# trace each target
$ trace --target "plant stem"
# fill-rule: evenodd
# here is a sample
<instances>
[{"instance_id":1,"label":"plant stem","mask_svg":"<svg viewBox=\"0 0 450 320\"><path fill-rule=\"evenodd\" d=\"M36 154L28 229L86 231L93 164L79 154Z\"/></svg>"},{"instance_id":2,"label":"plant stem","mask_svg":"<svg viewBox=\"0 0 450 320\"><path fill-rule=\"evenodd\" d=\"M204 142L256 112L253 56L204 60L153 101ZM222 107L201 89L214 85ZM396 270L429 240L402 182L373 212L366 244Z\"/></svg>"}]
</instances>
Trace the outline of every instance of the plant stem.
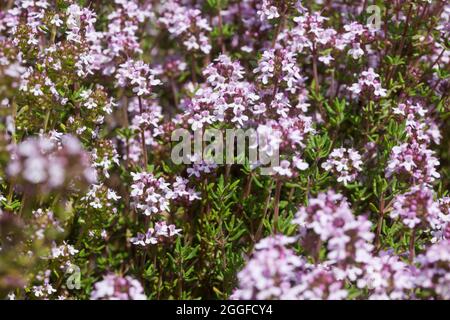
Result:
<instances>
[{"instance_id":1,"label":"plant stem","mask_svg":"<svg viewBox=\"0 0 450 320\"><path fill-rule=\"evenodd\" d=\"M27 200L28 200L25 191L22 196L20 209L19 210L19 216L22 217L23 217L24 211L26 208L27 205L28 207Z\"/></svg>"},{"instance_id":2,"label":"plant stem","mask_svg":"<svg viewBox=\"0 0 450 320\"><path fill-rule=\"evenodd\" d=\"M315 93L318 94L320 90L319 83L318 71L317 66L317 53L316 48L314 43L313 45L312 53L313 57L313 70L314 86Z\"/></svg>"},{"instance_id":3,"label":"plant stem","mask_svg":"<svg viewBox=\"0 0 450 320\"><path fill-rule=\"evenodd\" d=\"M181 300L183 296L183 260L182 255L180 255L179 260L178 280L178 289L179 299Z\"/></svg>"},{"instance_id":4,"label":"plant stem","mask_svg":"<svg viewBox=\"0 0 450 320\"><path fill-rule=\"evenodd\" d=\"M248 198L248 197L250 194L252 183L253 174L251 171L247 177L247 180L244 191L243 198L244 199Z\"/></svg>"},{"instance_id":5,"label":"plant stem","mask_svg":"<svg viewBox=\"0 0 450 320\"><path fill-rule=\"evenodd\" d=\"M384 217L385 205L384 193L381 194L379 213L379 217L378 219L376 232L375 239L375 249L377 252L380 248L381 242L381 234L383 221Z\"/></svg>"},{"instance_id":6,"label":"plant stem","mask_svg":"<svg viewBox=\"0 0 450 320\"><path fill-rule=\"evenodd\" d=\"M15 98L13 98L11 104L12 109L11 113L12 123L14 129L11 135L11 139L13 143L15 143L17 142L16 137L17 128L16 127L17 107L16 103Z\"/></svg>"},{"instance_id":7,"label":"plant stem","mask_svg":"<svg viewBox=\"0 0 450 320\"><path fill-rule=\"evenodd\" d=\"M224 182L228 182L228 181L230 174L231 166L230 164L226 164L225 166L224 181Z\"/></svg>"},{"instance_id":8,"label":"plant stem","mask_svg":"<svg viewBox=\"0 0 450 320\"><path fill-rule=\"evenodd\" d=\"M281 193L282 183L280 179L277 179L276 185L275 196L274 208L273 225L273 229L274 233L277 233L278 229L279 209L279 205Z\"/></svg>"},{"instance_id":9,"label":"plant stem","mask_svg":"<svg viewBox=\"0 0 450 320\"><path fill-rule=\"evenodd\" d=\"M322 117L325 118L326 114L326 113L323 107L322 102L319 97L320 91L320 86L318 73L317 62L317 51L316 46L317 45L313 44L312 52L313 66L314 90L318 101L318 105L319 111Z\"/></svg>"},{"instance_id":10,"label":"plant stem","mask_svg":"<svg viewBox=\"0 0 450 320\"><path fill-rule=\"evenodd\" d=\"M163 268L162 261L160 261L159 266L159 274L158 285L157 296L157 300L161 299L160 298L161 292L161 286L163 282Z\"/></svg>"},{"instance_id":11,"label":"plant stem","mask_svg":"<svg viewBox=\"0 0 450 320\"><path fill-rule=\"evenodd\" d=\"M265 201L264 210L262 217L254 238L253 240L254 242L255 243L260 240L260 239L262 235L263 224L264 220L267 216L268 208L269 206L272 193L273 186L273 182L271 182L269 187L268 194Z\"/></svg>"},{"instance_id":12,"label":"plant stem","mask_svg":"<svg viewBox=\"0 0 450 320\"><path fill-rule=\"evenodd\" d=\"M365 0L364 0L361 13L359 14L363 14L363 11L364 13L367 7L367 2L369 1Z\"/></svg>"},{"instance_id":13,"label":"plant stem","mask_svg":"<svg viewBox=\"0 0 450 320\"><path fill-rule=\"evenodd\" d=\"M410 264L412 264L414 260L415 254L415 242L416 232L416 228L414 227L411 232L410 242L409 247L409 260Z\"/></svg>"},{"instance_id":14,"label":"plant stem","mask_svg":"<svg viewBox=\"0 0 450 320\"><path fill-rule=\"evenodd\" d=\"M145 135L144 129L141 129L141 139L143 156L144 168L144 170L146 170L148 162ZM141 97L140 96L138 97L140 113L142 114L143 113L143 109Z\"/></svg>"},{"instance_id":15,"label":"plant stem","mask_svg":"<svg viewBox=\"0 0 450 320\"><path fill-rule=\"evenodd\" d=\"M314 253L314 257L313 258L316 265L320 263L320 250L322 246L322 240L319 238L318 238L315 249Z\"/></svg>"},{"instance_id":16,"label":"plant stem","mask_svg":"<svg viewBox=\"0 0 450 320\"><path fill-rule=\"evenodd\" d=\"M195 55L192 55L191 58L191 72L192 80L194 84L197 84L197 80L196 69L197 69L196 64Z\"/></svg>"},{"instance_id":17,"label":"plant stem","mask_svg":"<svg viewBox=\"0 0 450 320\"><path fill-rule=\"evenodd\" d=\"M219 36L218 38L219 44L221 48L222 53L224 54L226 51L225 45L223 37L223 21L221 13L222 9L221 5L221 1L219 1L218 6L218 24Z\"/></svg>"},{"instance_id":18,"label":"plant stem","mask_svg":"<svg viewBox=\"0 0 450 320\"><path fill-rule=\"evenodd\" d=\"M411 18L412 9L413 5L411 4L408 12L407 17L402 35L401 40L398 51L398 56L401 56L404 46L407 32L409 27L409 23ZM386 78L386 85L388 85L389 81L392 77L394 77L397 66L398 65L394 65L390 70L387 77Z\"/></svg>"},{"instance_id":19,"label":"plant stem","mask_svg":"<svg viewBox=\"0 0 450 320\"><path fill-rule=\"evenodd\" d=\"M285 25L285 17L287 9L288 8L281 10L281 15L279 23L277 26L275 34L272 40L272 44L271 47L274 48L276 44L276 39L277 41L278 36L282 29L284 29Z\"/></svg>"},{"instance_id":20,"label":"plant stem","mask_svg":"<svg viewBox=\"0 0 450 320\"><path fill-rule=\"evenodd\" d=\"M170 81L171 89L173 97L174 103L175 106L178 111L178 105L177 90L174 79L171 76Z\"/></svg>"},{"instance_id":21,"label":"plant stem","mask_svg":"<svg viewBox=\"0 0 450 320\"><path fill-rule=\"evenodd\" d=\"M51 109L49 108L46 113L45 117L44 126L44 133L47 132L47 129L50 117L51 111Z\"/></svg>"},{"instance_id":22,"label":"plant stem","mask_svg":"<svg viewBox=\"0 0 450 320\"><path fill-rule=\"evenodd\" d=\"M398 51L398 55L401 56L405 42L406 38L406 34L408 30L412 12L413 5L411 4L410 4L408 12L407 17L402 35L401 40L400 46Z\"/></svg>"}]
</instances>

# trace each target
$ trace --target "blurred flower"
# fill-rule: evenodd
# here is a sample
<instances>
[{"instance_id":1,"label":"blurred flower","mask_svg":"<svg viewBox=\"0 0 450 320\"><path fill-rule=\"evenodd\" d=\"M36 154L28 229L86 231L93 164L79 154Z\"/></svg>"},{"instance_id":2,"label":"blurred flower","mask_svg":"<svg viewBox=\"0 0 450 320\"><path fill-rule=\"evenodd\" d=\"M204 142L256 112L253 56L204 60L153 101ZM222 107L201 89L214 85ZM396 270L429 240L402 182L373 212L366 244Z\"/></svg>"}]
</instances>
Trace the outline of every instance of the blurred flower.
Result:
<instances>
[{"instance_id":1,"label":"blurred flower","mask_svg":"<svg viewBox=\"0 0 450 320\"><path fill-rule=\"evenodd\" d=\"M290 292L296 284L297 278L297 272L301 270L305 265L305 261L296 255L292 250L285 247L286 244L292 243L294 239L290 239L283 236L276 236L262 240L255 247L255 251L245 267L238 275L239 286L233 293L231 299L241 299L245 300L254 299L260 300L279 299L288 299L292 296Z\"/></svg>"},{"instance_id":2,"label":"blurred flower","mask_svg":"<svg viewBox=\"0 0 450 320\"><path fill-rule=\"evenodd\" d=\"M63 135L59 141L52 140L44 137L34 138L30 138L21 143L13 148L10 161L7 168L7 172L10 178L14 181L27 193L35 194L39 192L46 193L54 191L60 191L76 187L83 188L88 186L96 181L96 171L91 167L89 156L83 149L79 141L75 138L69 135Z\"/></svg>"},{"instance_id":3,"label":"blurred flower","mask_svg":"<svg viewBox=\"0 0 450 320\"><path fill-rule=\"evenodd\" d=\"M428 248L425 253L417 257L417 262L419 263L420 267L416 276L416 281L417 286L422 288L431 299L441 299L446 300L450 299L450 240L446 240L435 244Z\"/></svg>"},{"instance_id":4,"label":"blurred flower","mask_svg":"<svg viewBox=\"0 0 450 320\"><path fill-rule=\"evenodd\" d=\"M135 279L129 276L122 277L114 274L109 274L104 276L102 280L94 284L94 289L91 294L91 300L147 300L142 287L140 283Z\"/></svg>"}]
</instances>

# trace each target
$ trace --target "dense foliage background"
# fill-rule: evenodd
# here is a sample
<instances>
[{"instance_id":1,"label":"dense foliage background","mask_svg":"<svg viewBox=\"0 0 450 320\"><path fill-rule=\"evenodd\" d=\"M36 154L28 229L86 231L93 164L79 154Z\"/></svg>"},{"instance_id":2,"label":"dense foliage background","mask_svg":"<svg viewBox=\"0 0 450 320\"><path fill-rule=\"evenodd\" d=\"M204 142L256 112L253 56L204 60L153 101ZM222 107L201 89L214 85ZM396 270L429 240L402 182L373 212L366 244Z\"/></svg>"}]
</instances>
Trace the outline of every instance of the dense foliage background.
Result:
<instances>
[{"instance_id":1,"label":"dense foliage background","mask_svg":"<svg viewBox=\"0 0 450 320\"><path fill-rule=\"evenodd\" d=\"M14 299L450 299L450 187L449 58L450 6L447 1L423 1L166 0L162 1L130 0L12 0L0 2L0 297ZM281 161L271 177L263 174L251 164L219 165L206 161L190 165L175 165L171 160L171 134L176 128L203 129L211 127L219 129L253 128L270 136L274 146L279 145Z\"/></svg>"}]
</instances>

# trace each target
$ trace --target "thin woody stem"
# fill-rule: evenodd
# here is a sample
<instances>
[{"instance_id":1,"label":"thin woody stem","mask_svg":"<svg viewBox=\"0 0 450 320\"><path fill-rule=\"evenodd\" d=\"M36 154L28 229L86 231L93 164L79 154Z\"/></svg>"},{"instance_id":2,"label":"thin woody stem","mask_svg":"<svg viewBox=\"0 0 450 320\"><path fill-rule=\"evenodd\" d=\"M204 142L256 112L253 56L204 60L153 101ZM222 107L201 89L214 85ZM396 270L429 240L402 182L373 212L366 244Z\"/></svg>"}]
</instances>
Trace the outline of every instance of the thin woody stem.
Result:
<instances>
[{"instance_id":1,"label":"thin woody stem","mask_svg":"<svg viewBox=\"0 0 450 320\"><path fill-rule=\"evenodd\" d=\"M312 52L313 58L313 69L314 85L314 89L316 94L318 94L320 90L319 81L318 71L317 66L317 52L315 46L315 44L313 44L313 48Z\"/></svg>"},{"instance_id":2,"label":"thin woody stem","mask_svg":"<svg viewBox=\"0 0 450 320\"><path fill-rule=\"evenodd\" d=\"M142 149L143 155L144 169L146 169L148 163L147 150L145 137L145 133L144 129L141 129L141 137ZM143 107L141 97L138 97L140 113L142 114L143 112Z\"/></svg>"},{"instance_id":3,"label":"thin woody stem","mask_svg":"<svg viewBox=\"0 0 450 320\"><path fill-rule=\"evenodd\" d=\"M414 260L415 256L415 244L416 232L416 228L414 227L411 232L411 234L409 246L409 260L410 264L412 264Z\"/></svg>"},{"instance_id":4,"label":"thin woody stem","mask_svg":"<svg viewBox=\"0 0 450 320\"><path fill-rule=\"evenodd\" d=\"M286 20L285 18L286 12L287 10L285 9L281 11L281 15L279 23L277 26L272 42L271 47L274 48L276 44L277 39L282 29L284 29Z\"/></svg>"},{"instance_id":5,"label":"thin woody stem","mask_svg":"<svg viewBox=\"0 0 450 320\"><path fill-rule=\"evenodd\" d=\"M248 197L250 194L252 184L253 174L251 171L250 173L247 177L247 180L244 191L243 198L244 199L248 198Z\"/></svg>"},{"instance_id":6,"label":"thin woody stem","mask_svg":"<svg viewBox=\"0 0 450 320\"><path fill-rule=\"evenodd\" d=\"M253 238L254 242L255 243L260 240L262 235L263 225L264 220L267 216L267 214L269 206L272 193L273 186L273 182L271 182L269 188L267 196L265 200L264 210L257 230L254 239Z\"/></svg>"},{"instance_id":7,"label":"thin woody stem","mask_svg":"<svg viewBox=\"0 0 450 320\"><path fill-rule=\"evenodd\" d=\"M384 216L385 210L385 203L384 194L381 194L380 204L379 213L375 238L375 249L378 251L380 249L381 243L381 234Z\"/></svg>"},{"instance_id":8,"label":"thin woody stem","mask_svg":"<svg viewBox=\"0 0 450 320\"><path fill-rule=\"evenodd\" d=\"M219 44L221 48L222 53L225 53L226 51L223 34L223 22L222 15L221 11L222 11L221 1L219 1L218 10L218 26L219 36L218 38Z\"/></svg>"},{"instance_id":9,"label":"thin woody stem","mask_svg":"<svg viewBox=\"0 0 450 320\"><path fill-rule=\"evenodd\" d=\"M276 233L278 230L279 210L279 205L281 193L282 183L280 179L278 179L276 183L274 206L273 226L274 233Z\"/></svg>"}]
</instances>

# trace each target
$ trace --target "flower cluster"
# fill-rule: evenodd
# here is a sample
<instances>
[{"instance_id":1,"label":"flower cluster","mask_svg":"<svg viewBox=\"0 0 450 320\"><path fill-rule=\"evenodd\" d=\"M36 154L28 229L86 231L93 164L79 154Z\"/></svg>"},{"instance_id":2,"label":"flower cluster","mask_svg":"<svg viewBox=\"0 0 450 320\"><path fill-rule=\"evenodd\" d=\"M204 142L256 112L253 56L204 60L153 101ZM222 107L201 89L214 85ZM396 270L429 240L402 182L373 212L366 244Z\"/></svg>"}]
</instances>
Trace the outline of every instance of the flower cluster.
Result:
<instances>
[{"instance_id":1,"label":"flower cluster","mask_svg":"<svg viewBox=\"0 0 450 320\"><path fill-rule=\"evenodd\" d=\"M368 290L370 299L409 299L413 297L413 289L418 288L427 292L426 296L448 299L448 264L449 254L448 240L444 240L430 247L415 260L417 267L409 265L392 252L385 251L375 254L368 243L371 239L370 226L363 220L354 218L345 199L340 195L330 191L326 194L320 194L316 199L310 199L309 207L302 207L295 222L300 225L300 240L307 253L316 253L316 264L308 263L305 258L295 254L288 246L294 244L296 239L279 235L261 240L256 246L252 256L245 268L238 274L239 286L233 293L231 299L345 299L348 295L343 282L345 274L338 260L347 263L347 280L353 283L357 288ZM328 240L328 252L325 261L319 261L321 254L321 245ZM341 254L332 248L343 247L356 251L349 255ZM346 224L356 226L356 229L348 228L346 234L341 232ZM356 238L349 241L351 235L361 237L361 241ZM351 257L357 257L357 260L352 260Z\"/></svg>"},{"instance_id":2,"label":"flower cluster","mask_svg":"<svg viewBox=\"0 0 450 320\"><path fill-rule=\"evenodd\" d=\"M103 280L99 281L94 285L94 289L91 294L91 299L94 300L146 300L146 297L143 291L141 284L135 279L129 276L122 277L114 274L108 274L103 277Z\"/></svg>"},{"instance_id":3,"label":"flower cluster","mask_svg":"<svg viewBox=\"0 0 450 320\"><path fill-rule=\"evenodd\" d=\"M211 50L211 46L207 35L212 30L206 19L201 16L201 11L193 8L187 8L179 4L175 1L169 1L163 5L161 9L161 17L159 18L159 22L164 25L168 32L174 37L182 41L183 44L187 51L191 51L193 52L200 51L205 54L208 54Z\"/></svg>"},{"instance_id":4,"label":"flower cluster","mask_svg":"<svg viewBox=\"0 0 450 320\"><path fill-rule=\"evenodd\" d=\"M425 183L429 184L440 178L440 174L436 171L440 163L435 156L435 152L428 147L433 142L440 143L441 134L433 120L425 117L429 110L422 107L420 103L415 104L410 101L398 105L393 111L406 125L407 142L392 148L390 157L386 172L387 176L397 175L401 178L405 178L413 184L418 184Z\"/></svg>"},{"instance_id":5,"label":"flower cluster","mask_svg":"<svg viewBox=\"0 0 450 320\"><path fill-rule=\"evenodd\" d=\"M198 90L192 99L184 101L186 110L184 115L191 127L193 131L218 123L230 124L238 128L248 126L249 122L251 121L260 97L255 92L255 88L249 83L242 80L243 76L243 69L239 62L233 61L227 56L221 54L213 63L206 67L203 73L207 82L207 86Z\"/></svg>"},{"instance_id":6,"label":"flower cluster","mask_svg":"<svg viewBox=\"0 0 450 320\"><path fill-rule=\"evenodd\" d=\"M88 154L83 149L79 141L75 138L66 134L56 141L45 137L35 138L31 138L14 147L12 151L11 158L7 168L8 175L26 192L33 194L40 192L48 192L59 189L67 189L77 187L81 187L89 185L96 180L96 171L91 167Z\"/></svg>"},{"instance_id":7,"label":"flower cluster","mask_svg":"<svg viewBox=\"0 0 450 320\"><path fill-rule=\"evenodd\" d=\"M416 142L412 143L406 143L393 147L386 171L387 176L389 177L395 174L401 177L404 177L409 180L414 184L425 183L431 183L441 176L437 171L437 167L439 164L439 160L434 156L434 152L426 147L427 146Z\"/></svg>"},{"instance_id":8,"label":"flower cluster","mask_svg":"<svg viewBox=\"0 0 450 320\"><path fill-rule=\"evenodd\" d=\"M450 239L450 197L444 197L440 199L439 200L439 207L441 212L441 216L440 217L442 221L442 223L438 224L433 233L434 235L433 241L438 241L444 239Z\"/></svg>"},{"instance_id":9,"label":"flower cluster","mask_svg":"<svg viewBox=\"0 0 450 320\"><path fill-rule=\"evenodd\" d=\"M421 264L421 269L417 276L417 283L426 291L429 296L446 300L450 299L450 280L448 274L449 273L450 259L449 240L445 240L431 246L424 254L419 256L416 260Z\"/></svg>"},{"instance_id":10,"label":"flower cluster","mask_svg":"<svg viewBox=\"0 0 450 320\"><path fill-rule=\"evenodd\" d=\"M165 221L155 223L155 228L149 228L145 234L139 233L138 232L137 236L130 239L130 242L135 245L146 246L150 244L152 245L163 242L167 239L172 238L180 234L181 229L176 229L175 225L171 224L172 225L167 225Z\"/></svg>"},{"instance_id":11,"label":"flower cluster","mask_svg":"<svg viewBox=\"0 0 450 320\"><path fill-rule=\"evenodd\" d=\"M265 300L272 299L287 299L292 298L291 292L297 281L296 273L301 271L305 266L305 262L286 246L294 240L283 236L276 236L272 238L267 238L263 240L255 246L255 251L252 258L238 275L240 286L232 295L232 299L246 299L244 300L255 299Z\"/></svg>"},{"instance_id":12,"label":"flower cluster","mask_svg":"<svg viewBox=\"0 0 450 320\"><path fill-rule=\"evenodd\" d=\"M271 81L277 81L277 85L284 84L289 92L293 94L301 87L305 79L300 74L300 70L296 63L296 56L294 52L291 52L283 48L284 49L272 49L264 52L262 57L259 62L258 67L253 70L257 75L262 84L267 85Z\"/></svg>"},{"instance_id":13,"label":"flower cluster","mask_svg":"<svg viewBox=\"0 0 450 320\"><path fill-rule=\"evenodd\" d=\"M37 275L36 279L42 283L41 285L36 285L32 287L32 291L35 297L39 298L41 297L45 297L47 298L57 291L55 290L50 282L50 278L51 270L46 270L45 272Z\"/></svg>"},{"instance_id":14,"label":"flower cluster","mask_svg":"<svg viewBox=\"0 0 450 320\"><path fill-rule=\"evenodd\" d=\"M379 255L372 258L365 267L364 274L357 282L357 286L360 288L368 288L371 292L369 299L378 300L395 300L408 299L410 290L414 288L414 270L398 257L388 252L381 252Z\"/></svg>"},{"instance_id":15,"label":"flower cluster","mask_svg":"<svg viewBox=\"0 0 450 320\"><path fill-rule=\"evenodd\" d=\"M118 87L125 87L129 86L132 87L132 91L138 96L149 95L152 91L151 87L161 84L161 81L155 78L155 71L151 69L148 65L141 61L128 60L124 63L120 65L116 75L117 83Z\"/></svg>"},{"instance_id":16,"label":"flower cluster","mask_svg":"<svg viewBox=\"0 0 450 320\"><path fill-rule=\"evenodd\" d=\"M103 68L103 73L109 75L116 71L116 60L120 61L122 53L128 56L135 54L143 53L139 41L138 32L140 24L144 23L146 19L152 16L151 7L147 4L141 5L136 1L115 0L116 10L112 12L107 16L108 22L108 27L106 32L104 32L102 39L105 43L107 47L102 50L97 45L93 54L98 62L99 66Z\"/></svg>"},{"instance_id":17,"label":"flower cluster","mask_svg":"<svg viewBox=\"0 0 450 320\"><path fill-rule=\"evenodd\" d=\"M260 17L261 20L268 19L266 20L271 20L280 17L280 15L276 6L276 1L268 0L263 0L261 5L261 9L257 12Z\"/></svg>"},{"instance_id":18,"label":"flower cluster","mask_svg":"<svg viewBox=\"0 0 450 320\"><path fill-rule=\"evenodd\" d=\"M442 214L440 210L438 202L434 201L433 196L433 192L427 186L414 186L410 191L404 194L398 195L395 199L391 213L391 218L400 218L403 224L412 229L420 225L428 226L434 229L439 227L441 223L441 218Z\"/></svg>"},{"instance_id":19,"label":"flower cluster","mask_svg":"<svg viewBox=\"0 0 450 320\"><path fill-rule=\"evenodd\" d=\"M355 150L351 148L350 149L342 148L337 148L331 152L327 161L322 164L322 168L338 176L337 181L341 182L345 185L349 182L354 182L358 175L362 170L361 166L363 163L361 160L361 155Z\"/></svg>"},{"instance_id":20,"label":"flower cluster","mask_svg":"<svg viewBox=\"0 0 450 320\"><path fill-rule=\"evenodd\" d=\"M343 289L343 282L337 279L331 270L327 266L321 265L315 266L311 264L307 263L305 259L295 254L293 250L286 246L296 241L294 239L279 235L261 240L255 247L253 255L243 270L238 274L239 286L233 293L231 299L291 299L305 299L309 300L326 299L334 300L339 299L344 299L347 295L347 291Z\"/></svg>"},{"instance_id":21,"label":"flower cluster","mask_svg":"<svg viewBox=\"0 0 450 320\"><path fill-rule=\"evenodd\" d=\"M427 144L431 142L439 143L441 138L441 134L435 122L425 116L430 112L419 103L414 104L410 100L405 103L400 103L397 107L393 108L393 113L399 116L400 120L404 121L406 125L406 132L409 140Z\"/></svg>"},{"instance_id":22,"label":"flower cluster","mask_svg":"<svg viewBox=\"0 0 450 320\"><path fill-rule=\"evenodd\" d=\"M349 89L352 93L358 96L365 94L372 94L376 97L386 97L387 93L386 89L382 88L381 84L379 80L379 76L371 67L366 71L362 71L360 79L359 77L358 82L354 83Z\"/></svg>"},{"instance_id":23,"label":"flower cluster","mask_svg":"<svg viewBox=\"0 0 450 320\"><path fill-rule=\"evenodd\" d=\"M307 207L301 207L298 212L294 221L299 226L300 238L304 248L318 261L321 253L322 245L326 246L327 250L327 259L329 263L336 265L340 277L346 276L354 280L363 273L361 265L370 260L371 254L373 247L371 243L373 236L371 230L371 222L363 216L354 217L348 202L342 195L330 190L326 193L321 193L315 198L310 199Z\"/></svg>"},{"instance_id":24,"label":"flower cluster","mask_svg":"<svg viewBox=\"0 0 450 320\"><path fill-rule=\"evenodd\" d=\"M300 281L294 290L296 299L307 300L343 300L348 296L348 292L344 288L344 282L337 279L336 275L327 267L318 266L304 272Z\"/></svg>"},{"instance_id":25,"label":"flower cluster","mask_svg":"<svg viewBox=\"0 0 450 320\"><path fill-rule=\"evenodd\" d=\"M54 212L47 209L45 210L39 208L33 212L34 222L34 226L36 229L34 233L31 237L32 239L36 239L40 240L44 239L50 235L48 234L54 232L59 233L63 233L64 229L60 220L55 216ZM71 250L73 253L74 251L72 248Z\"/></svg>"},{"instance_id":26,"label":"flower cluster","mask_svg":"<svg viewBox=\"0 0 450 320\"><path fill-rule=\"evenodd\" d=\"M373 7L368 1L278 0L95 0L19 0L0 3L0 298L23 299L331 299L449 299L450 168L448 105L450 52L448 48L450 5L445 1L377 1Z\"/></svg>"},{"instance_id":27,"label":"flower cluster","mask_svg":"<svg viewBox=\"0 0 450 320\"><path fill-rule=\"evenodd\" d=\"M144 172L140 173L132 173L133 181L131 188L130 196L134 199L134 204L136 208L144 214L148 216L155 214L161 213L169 210L169 200L174 196L173 192L164 178L156 178L153 174Z\"/></svg>"}]
</instances>

